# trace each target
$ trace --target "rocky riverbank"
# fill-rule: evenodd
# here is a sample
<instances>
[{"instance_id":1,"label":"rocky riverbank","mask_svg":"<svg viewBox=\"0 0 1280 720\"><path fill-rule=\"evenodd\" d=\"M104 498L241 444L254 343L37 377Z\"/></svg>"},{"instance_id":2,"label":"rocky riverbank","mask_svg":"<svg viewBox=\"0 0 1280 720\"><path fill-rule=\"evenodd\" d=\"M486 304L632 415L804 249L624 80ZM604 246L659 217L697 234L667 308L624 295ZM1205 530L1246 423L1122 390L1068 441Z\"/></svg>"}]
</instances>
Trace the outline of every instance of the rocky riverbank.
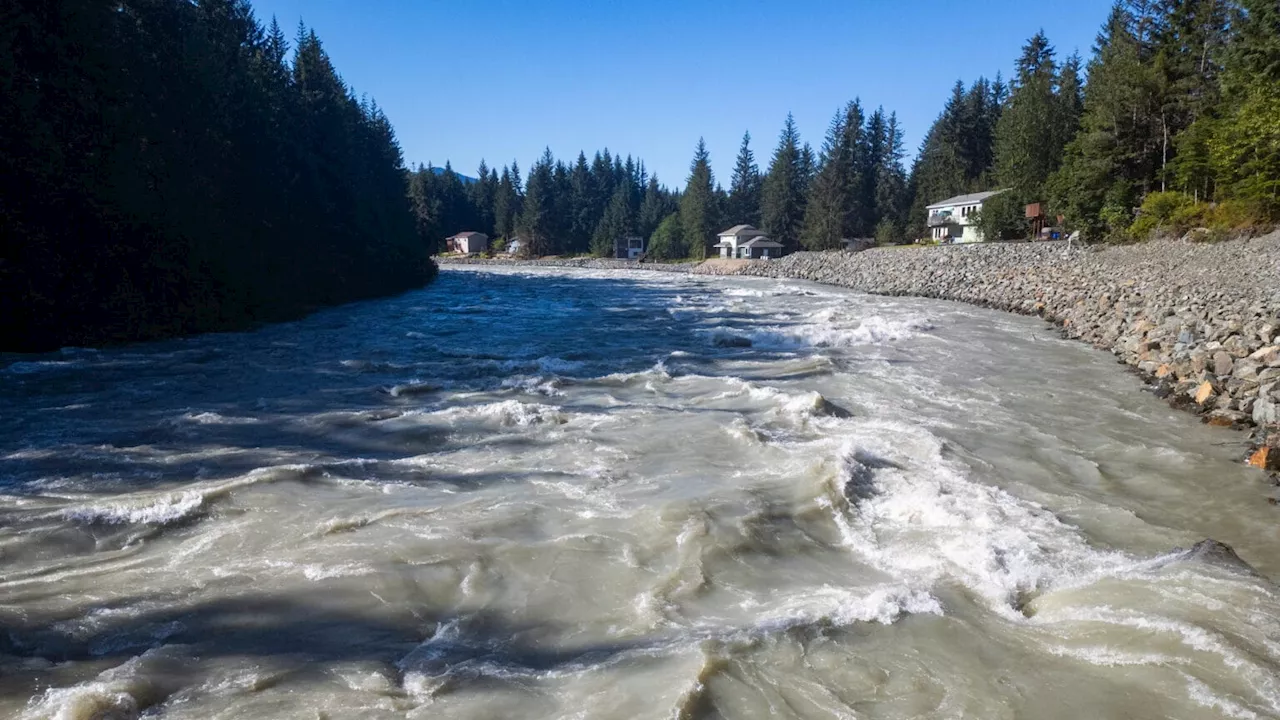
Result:
<instances>
[{"instance_id":1,"label":"rocky riverbank","mask_svg":"<svg viewBox=\"0 0 1280 720\"><path fill-rule=\"evenodd\" d=\"M1060 326L1065 335L1110 351L1149 381L1160 396L1196 412L1212 424L1254 430L1258 448L1250 462L1273 472L1280 472L1280 231L1263 237L1212 244L1165 240L1130 246L1068 247L1065 242L880 248L857 253L798 253L773 261L708 261L699 266L648 264L606 259L502 260L441 260L445 263L538 265L598 269L639 269L811 280L876 294L914 296L953 300L1025 314L1034 314Z\"/></svg>"},{"instance_id":2,"label":"rocky riverbank","mask_svg":"<svg viewBox=\"0 0 1280 720\"><path fill-rule=\"evenodd\" d=\"M1110 351L1153 383L1158 394L1203 415L1211 424L1244 428L1256 425L1259 448L1251 462L1274 472L1280 470L1280 285L1280 231L1260 238L1212 244L1160 240L1132 246L1069 247L1064 243L1040 243L875 249L860 253L798 253L776 261L750 263L734 269L734 274L810 280L880 294L942 298L1043 317L1061 327L1065 335Z\"/></svg>"}]
</instances>

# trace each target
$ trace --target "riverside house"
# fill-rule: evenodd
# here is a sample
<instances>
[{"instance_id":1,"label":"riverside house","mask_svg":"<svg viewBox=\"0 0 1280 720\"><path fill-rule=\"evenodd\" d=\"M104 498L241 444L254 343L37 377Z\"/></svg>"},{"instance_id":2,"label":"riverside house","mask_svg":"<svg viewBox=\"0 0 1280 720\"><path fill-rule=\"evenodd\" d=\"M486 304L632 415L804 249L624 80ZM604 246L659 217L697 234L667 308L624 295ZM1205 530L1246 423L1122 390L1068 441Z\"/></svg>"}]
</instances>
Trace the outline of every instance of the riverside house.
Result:
<instances>
[{"instance_id":1,"label":"riverside house","mask_svg":"<svg viewBox=\"0 0 1280 720\"><path fill-rule=\"evenodd\" d=\"M636 259L644 255L647 249L647 243L644 237L638 236L627 236L615 238L615 258L620 259Z\"/></svg>"},{"instance_id":2,"label":"riverside house","mask_svg":"<svg viewBox=\"0 0 1280 720\"><path fill-rule=\"evenodd\" d=\"M750 225L740 224L718 234L720 242L715 245L721 258L766 259L777 258L783 255L784 245L768 238L766 234Z\"/></svg>"},{"instance_id":3,"label":"riverside house","mask_svg":"<svg viewBox=\"0 0 1280 720\"><path fill-rule=\"evenodd\" d=\"M1000 194L1004 190L997 190L956 196L927 206L928 225L931 239L940 243L964 243L981 242L985 239L976 225L977 216L986 201L996 195Z\"/></svg>"},{"instance_id":4,"label":"riverside house","mask_svg":"<svg viewBox=\"0 0 1280 720\"><path fill-rule=\"evenodd\" d=\"M481 253L488 249L488 236L482 233L471 231L456 234L446 239L447 250L454 253L465 254Z\"/></svg>"}]
</instances>

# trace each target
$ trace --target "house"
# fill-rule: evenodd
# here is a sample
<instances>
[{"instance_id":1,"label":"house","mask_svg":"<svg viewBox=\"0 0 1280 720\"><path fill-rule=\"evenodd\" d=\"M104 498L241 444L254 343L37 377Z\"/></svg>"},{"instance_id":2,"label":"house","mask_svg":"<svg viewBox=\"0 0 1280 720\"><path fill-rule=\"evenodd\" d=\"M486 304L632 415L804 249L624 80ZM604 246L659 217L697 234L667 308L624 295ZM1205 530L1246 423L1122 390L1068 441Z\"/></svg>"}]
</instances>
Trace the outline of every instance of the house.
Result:
<instances>
[{"instance_id":1,"label":"house","mask_svg":"<svg viewBox=\"0 0 1280 720\"><path fill-rule=\"evenodd\" d=\"M622 259L636 259L643 255L647 249L647 242L642 236L626 236L615 239L615 258Z\"/></svg>"},{"instance_id":2,"label":"house","mask_svg":"<svg viewBox=\"0 0 1280 720\"><path fill-rule=\"evenodd\" d=\"M784 246L780 243L770 240L764 232L749 225L737 225L722 232L718 236L721 241L714 246L719 249L719 256L723 258L766 259L782 257Z\"/></svg>"},{"instance_id":3,"label":"house","mask_svg":"<svg viewBox=\"0 0 1280 720\"><path fill-rule=\"evenodd\" d=\"M512 236L507 242L505 248L506 254L513 256L520 256L525 254L528 248L527 242L521 236Z\"/></svg>"},{"instance_id":4,"label":"house","mask_svg":"<svg viewBox=\"0 0 1280 720\"><path fill-rule=\"evenodd\" d=\"M485 252L488 248L488 236L482 233L471 231L456 234L446 239L447 251L462 254L471 254Z\"/></svg>"},{"instance_id":5,"label":"house","mask_svg":"<svg viewBox=\"0 0 1280 720\"><path fill-rule=\"evenodd\" d=\"M927 222L932 240L945 243L957 242L962 243L981 242L985 239L975 224L978 214L987 200L1005 191L997 190L956 196L927 206Z\"/></svg>"}]
</instances>

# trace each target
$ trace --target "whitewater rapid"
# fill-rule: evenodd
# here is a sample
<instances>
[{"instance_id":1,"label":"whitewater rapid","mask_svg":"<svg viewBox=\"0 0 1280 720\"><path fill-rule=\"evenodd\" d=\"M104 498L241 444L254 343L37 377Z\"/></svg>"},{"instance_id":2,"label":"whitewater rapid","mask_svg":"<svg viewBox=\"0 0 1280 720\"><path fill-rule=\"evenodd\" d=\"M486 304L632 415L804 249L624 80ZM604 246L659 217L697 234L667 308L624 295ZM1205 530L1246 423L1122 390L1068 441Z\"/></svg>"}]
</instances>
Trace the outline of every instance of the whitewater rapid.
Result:
<instances>
[{"instance_id":1,"label":"whitewater rapid","mask_svg":"<svg viewBox=\"0 0 1280 720\"><path fill-rule=\"evenodd\" d=\"M1058 338L1039 321L944 302L874 297L806 283L623 272L448 268L431 288L251 332L0 360L0 716L31 719L174 718L1280 718L1280 597L1270 579L1280 572L1280 531L1261 476L1238 463L1243 438L1167 408L1105 354ZM1190 547L1209 536L1234 547L1242 559Z\"/></svg>"}]
</instances>

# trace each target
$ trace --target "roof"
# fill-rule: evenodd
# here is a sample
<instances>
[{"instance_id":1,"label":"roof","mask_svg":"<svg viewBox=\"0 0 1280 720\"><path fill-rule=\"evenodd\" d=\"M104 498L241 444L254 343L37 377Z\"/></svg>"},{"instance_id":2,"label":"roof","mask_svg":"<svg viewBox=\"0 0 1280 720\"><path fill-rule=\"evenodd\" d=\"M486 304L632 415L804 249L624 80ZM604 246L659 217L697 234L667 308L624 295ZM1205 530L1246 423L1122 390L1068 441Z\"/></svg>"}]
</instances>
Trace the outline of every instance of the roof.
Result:
<instances>
[{"instance_id":1,"label":"roof","mask_svg":"<svg viewBox=\"0 0 1280 720\"><path fill-rule=\"evenodd\" d=\"M743 244L743 247L752 248L780 248L784 247L782 244L771 240L765 236L762 235L751 240Z\"/></svg>"},{"instance_id":2,"label":"roof","mask_svg":"<svg viewBox=\"0 0 1280 720\"><path fill-rule=\"evenodd\" d=\"M448 238L446 238L451 240L455 239L467 239L475 237L488 237L481 233L473 231L468 231L466 232L462 232Z\"/></svg>"},{"instance_id":3,"label":"roof","mask_svg":"<svg viewBox=\"0 0 1280 720\"><path fill-rule=\"evenodd\" d=\"M748 224L739 224L719 233L719 237L731 236L738 237L743 235L756 236L764 235L765 233Z\"/></svg>"},{"instance_id":4,"label":"roof","mask_svg":"<svg viewBox=\"0 0 1280 720\"><path fill-rule=\"evenodd\" d=\"M933 209L950 206L980 203L991 197L1006 191L1004 190L990 191L960 195L926 206L926 209Z\"/></svg>"}]
</instances>

